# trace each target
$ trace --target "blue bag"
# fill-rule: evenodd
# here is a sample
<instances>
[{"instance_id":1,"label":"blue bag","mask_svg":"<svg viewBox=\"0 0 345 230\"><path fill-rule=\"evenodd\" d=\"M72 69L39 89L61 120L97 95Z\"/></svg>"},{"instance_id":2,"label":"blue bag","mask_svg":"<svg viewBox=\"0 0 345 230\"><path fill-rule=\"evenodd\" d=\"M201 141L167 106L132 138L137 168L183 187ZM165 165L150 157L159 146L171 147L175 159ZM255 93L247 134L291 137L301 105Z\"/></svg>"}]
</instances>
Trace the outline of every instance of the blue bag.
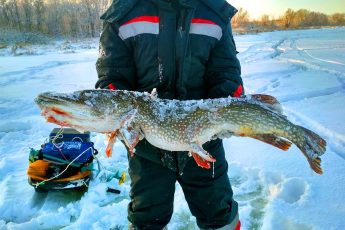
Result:
<instances>
[{"instance_id":1,"label":"blue bag","mask_svg":"<svg viewBox=\"0 0 345 230\"><path fill-rule=\"evenodd\" d=\"M72 166L76 167L80 167L87 163L91 162L93 159L93 154L95 154L94 144L95 143L91 142L66 141L64 142L55 144L51 142L46 143L42 147L41 152L43 159L57 163L64 164L70 164L73 160Z\"/></svg>"}]
</instances>

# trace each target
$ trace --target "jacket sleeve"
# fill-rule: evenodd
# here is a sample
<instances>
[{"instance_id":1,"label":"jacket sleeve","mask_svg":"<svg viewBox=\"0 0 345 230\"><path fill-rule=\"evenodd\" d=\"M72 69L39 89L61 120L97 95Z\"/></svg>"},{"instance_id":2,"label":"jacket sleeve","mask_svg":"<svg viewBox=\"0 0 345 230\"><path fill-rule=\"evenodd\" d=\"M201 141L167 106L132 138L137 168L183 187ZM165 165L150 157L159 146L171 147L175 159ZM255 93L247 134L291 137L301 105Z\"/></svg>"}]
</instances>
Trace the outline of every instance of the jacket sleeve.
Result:
<instances>
[{"instance_id":1,"label":"jacket sleeve","mask_svg":"<svg viewBox=\"0 0 345 230\"><path fill-rule=\"evenodd\" d=\"M210 57L206 66L206 71L205 75L206 79L206 83L208 88L208 97L211 98L227 97L229 96L236 97L240 97L243 93L243 82L241 76L241 68L240 63L236 55L237 53L232 33L231 27L230 23L225 30L223 35L211 52Z\"/></svg>"},{"instance_id":2,"label":"jacket sleeve","mask_svg":"<svg viewBox=\"0 0 345 230\"><path fill-rule=\"evenodd\" d=\"M104 88L128 90L133 90L135 87L135 69L132 56L132 53L129 48L119 36L116 29L114 25L108 22L104 22L103 29L100 39L99 52L99 56L96 65L97 73L99 78L94 88Z\"/></svg>"}]
</instances>

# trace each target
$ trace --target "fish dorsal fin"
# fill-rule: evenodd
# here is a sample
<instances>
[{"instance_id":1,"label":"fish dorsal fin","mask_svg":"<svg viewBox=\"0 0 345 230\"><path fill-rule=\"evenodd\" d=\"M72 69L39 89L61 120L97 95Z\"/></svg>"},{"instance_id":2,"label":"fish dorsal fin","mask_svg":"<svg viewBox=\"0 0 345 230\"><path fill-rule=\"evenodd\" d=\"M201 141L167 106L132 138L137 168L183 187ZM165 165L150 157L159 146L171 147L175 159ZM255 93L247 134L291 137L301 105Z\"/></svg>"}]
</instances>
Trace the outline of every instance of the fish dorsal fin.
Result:
<instances>
[{"instance_id":1,"label":"fish dorsal fin","mask_svg":"<svg viewBox=\"0 0 345 230\"><path fill-rule=\"evenodd\" d=\"M278 100L274 97L269 95L261 94L254 94L250 95L250 98L255 101L259 102L263 104L273 111L274 111L282 115L283 115L283 110L281 105Z\"/></svg>"}]
</instances>

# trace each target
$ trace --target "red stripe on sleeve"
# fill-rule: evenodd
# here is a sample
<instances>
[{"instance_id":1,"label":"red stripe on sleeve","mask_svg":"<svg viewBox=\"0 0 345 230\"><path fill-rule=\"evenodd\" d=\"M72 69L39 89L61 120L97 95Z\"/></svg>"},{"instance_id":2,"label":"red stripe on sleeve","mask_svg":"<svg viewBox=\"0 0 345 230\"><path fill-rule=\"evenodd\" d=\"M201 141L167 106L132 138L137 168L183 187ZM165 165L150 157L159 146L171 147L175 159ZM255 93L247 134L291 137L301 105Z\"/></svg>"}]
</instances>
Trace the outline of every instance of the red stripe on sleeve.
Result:
<instances>
[{"instance_id":1,"label":"red stripe on sleeve","mask_svg":"<svg viewBox=\"0 0 345 230\"><path fill-rule=\"evenodd\" d=\"M115 87L112 83L108 85L108 88L111 90L116 90L116 85Z\"/></svg>"},{"instance_id":2,"label":"red stripe on sleeve","mask_svg":"<svg viewBox=\"0 0 345 230\"><path fill-rule=\"evenodd\" d=\"M192 21L192 23L196 23L211 24L215 25L217 24L212 21L205 19L197 18L193 18Z\"/></svg>"},{"instance_id":3,"label":"red stripe on sleeve","mask_svg":"<svg viewBox=\"0 0 345 230\"><path fill-rule=\"evenodd\" d=\"M140 17L136 17L124 23L122 26L125 25L130 24L136 22L147 22L158 23L159 21L159 17L157 16L138 16Z\"/></svg>"},{"instance_id":4,"label":"red stripe on sleeve","mask_svg":"<svg viewBox=\"0 0 345 230\"><path fill-rule=\"evenodd\" d=\"M242 85L239 85L235 92L233 93L233 97L240 97L241 96L243 92L243 88Z\"/></svg>"}]
</instances>

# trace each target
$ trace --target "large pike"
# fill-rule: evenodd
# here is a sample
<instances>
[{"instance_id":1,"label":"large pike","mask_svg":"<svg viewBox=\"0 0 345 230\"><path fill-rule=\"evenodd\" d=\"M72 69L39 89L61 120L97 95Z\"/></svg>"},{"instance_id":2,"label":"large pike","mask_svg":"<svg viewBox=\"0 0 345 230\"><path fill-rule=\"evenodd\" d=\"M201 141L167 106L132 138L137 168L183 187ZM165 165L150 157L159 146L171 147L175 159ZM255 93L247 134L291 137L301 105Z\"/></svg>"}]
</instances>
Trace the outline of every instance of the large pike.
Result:
<instances>
[{"instance_id":1,"label":"large pike","mask_svg":"<svg viewBox=\"0 0 345 230\"><path fill-rule=\"evenodd\" d=\"M63 126L71 127L81 131L90 131L108 134L110 138L107 149L108 155L111 151L112 145L117 135L123 140L132 154L136 145L140 139L145 138L153 145L159 148L171 151L188 151L199 166L210 169L210 162L217 161L209 153L202 148L202 144L216 138L225 138L233 135L254 138L284 150L288 150L292 142L299 148L307 159L310 166L316 173L322 174L320 156L326 151L326 142L316 133L290 122L282 113L281 106L274 97L266 95L253 95L240 98L227 98L183 101L159 99L155 94L116 90L84 90L68 94L62 93L42 93L35 99L42 111L42 115L50 122Z\"/></svg>"}]
</instances>

